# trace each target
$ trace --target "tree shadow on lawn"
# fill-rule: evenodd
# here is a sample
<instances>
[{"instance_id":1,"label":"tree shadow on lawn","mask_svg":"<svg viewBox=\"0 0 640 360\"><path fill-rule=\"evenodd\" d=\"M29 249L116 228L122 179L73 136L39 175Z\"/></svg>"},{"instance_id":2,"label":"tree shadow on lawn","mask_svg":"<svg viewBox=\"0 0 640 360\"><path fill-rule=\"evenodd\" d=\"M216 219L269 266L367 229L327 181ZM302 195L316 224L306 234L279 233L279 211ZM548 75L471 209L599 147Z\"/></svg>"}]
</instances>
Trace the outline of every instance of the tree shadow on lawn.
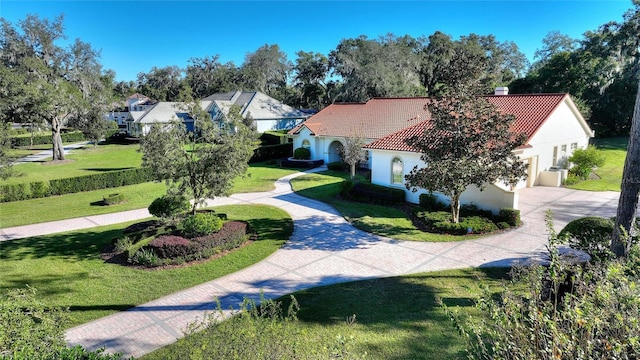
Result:
<instances>
[{"instance_id":1,"label":"tree shadow on lawn","mask_svg":"<svg viewBox=\"0 0 640 360\"><path fill-rule=\"evenodd\" d=\"M412 358L417 354L424 354L424 359L465 358L462 348L464 341L438 303L435 297L440 297L443 303L448 307L474 308L475 300L469 290L475 288L473 292L479 295L478 281L508 280L509 269L501 268L485 268L458 271L358 281L308 289L294 294L300 306L300 310L297 314L299 321L324 326L344 324L349 316L356 315L356 324L384 339L384 334L394 334L400 331L409 332L408 336L399 337L400 345L394 343L393 348L406 349L404 354L393 354L385 353L385 344L374 343L361 340L356 342L370 353L385 354L385 358L396 359ZM285 296L277 300L283 301L283 310L289 306L290 296Z\"/></svg>"},{"instance_id":2,"label":"tree shadow on lawn","mask_svg":"<svg viewBox=\"0 0 640 360\"><path fill-rule=\"evenodd\" d=\"M104 172L118 171L125 170L134 169L134 167L120 167L116 168L84 168L80 170L84 170L89 171Z\"/></svg>"},{"instance_id":3,"label":"tree shadow on lawn","mask_svg":"<svg viewBox=\"0 0 640 360\"><path fill-rule=\"evenodd\" d=\"M18 260L26 258L40 258L63 257L70 261L81 261L89 259L99 259L102 249L106 246L111 244L112 239L122 236L122 232L119 228L114 230L98 231L87 231L47 235L3 242L0 242L0 260Z\"/></svg>"},{"instance_id":4,"label":"tree shadow on lawn","mask_svg":"<svg viewBox=\"0 0 640 360\"><path fill-rule=\"evenodd\" d=\"M77 281L85 281L90 275L86 272L76 272L76 273L61 275L63 274L42 274L36 275L28 273L10 273L8 276L5 272L1 277L7 288L13 289L20 288L27 286L37 289L39 295L43 295L47 296L59 294L63 294L76 291L68 285L74 283Z\"/></svg>"}]
</instances>

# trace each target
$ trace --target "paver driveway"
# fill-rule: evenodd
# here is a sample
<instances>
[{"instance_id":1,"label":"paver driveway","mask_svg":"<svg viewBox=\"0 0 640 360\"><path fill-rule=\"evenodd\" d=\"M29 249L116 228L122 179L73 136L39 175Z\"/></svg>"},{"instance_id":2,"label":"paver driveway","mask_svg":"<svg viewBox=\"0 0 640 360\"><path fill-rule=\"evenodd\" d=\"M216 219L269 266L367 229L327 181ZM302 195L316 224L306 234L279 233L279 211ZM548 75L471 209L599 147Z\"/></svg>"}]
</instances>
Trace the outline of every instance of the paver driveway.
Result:
<instances>
[{"instance_id":1,"label":"paver driveway","mask_svg":"<svg viewBox=\"0 0 640 360\"><path fill-rule=\"evenodd\" d=\"M541 258L544 254L547 237L543 218L547 209L553 210L557 230L576 217L591 215L614 216L619 194L614 192L591 193L559 188L538 187L521 191L520 204L524 225L515 230L475 240L444 243L432 243L399 241L382 238L353 228L331 206L293 194L288 181L299 173L278 180L274 192L239 194L213 201L209 205L252 203L274 205L287 211L295 221L293 237L279 250L263 261L241 271L109 316L70 329L65 333L69 345L79 344L89 349L106 348L108 352L121 352L127 356L140 356L177 340L189 324L214 309L218 298L224 309L238 305L245 298L258 299L261 292L269 299L301 289L347 281L448 269L484 266L509 266L515 262ZM5 237L14 232L6 228Z\"/></svg>"}]
</instances>

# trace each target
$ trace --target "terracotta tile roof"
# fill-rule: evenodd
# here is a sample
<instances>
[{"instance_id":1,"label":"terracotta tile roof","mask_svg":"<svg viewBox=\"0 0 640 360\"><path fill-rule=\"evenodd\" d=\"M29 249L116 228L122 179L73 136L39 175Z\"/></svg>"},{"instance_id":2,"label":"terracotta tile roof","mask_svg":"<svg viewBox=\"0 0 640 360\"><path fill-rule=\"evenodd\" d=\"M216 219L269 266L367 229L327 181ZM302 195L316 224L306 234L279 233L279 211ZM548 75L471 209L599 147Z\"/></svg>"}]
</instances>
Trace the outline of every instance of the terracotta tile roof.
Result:
<instances>
[{"instance_id":1,"label":"terracotta tile roof","mask_svg":"<svg viewBox=\"0 0 640 360\"><path fill-rule=\"evenodd\" d=\"M565 94L529 94L523 95L488 96L484 97L505 113L512 114L517 118L512 126L511 130L515 132L524 132L527 136L527 142L538 130L545 121L557 107L569 95ZM370 149L378 149L400 151L416 151L406 144L404 140L413 136L421 134L430 124L430 116L426 116L428 117L419 123L389 134L365 146ZM527 147L526 143L523 147Z\"/></svg>"},{"instance_id":2,"label":"terracotta tile roof","mask_svg":"<svg viewBox=\"0 0 640 360\"><path fill-rule=\"evenodd\" d=\"M377 139L427 119L429 115L424 106L429 99L424 97L416 97L412 98L374 98L365 103L338 103L330 105L290 131L289 134L295 134L303 127L309 128L311 132L317 136L360 136L366 139Z\"/></svg>"}]
</instances>

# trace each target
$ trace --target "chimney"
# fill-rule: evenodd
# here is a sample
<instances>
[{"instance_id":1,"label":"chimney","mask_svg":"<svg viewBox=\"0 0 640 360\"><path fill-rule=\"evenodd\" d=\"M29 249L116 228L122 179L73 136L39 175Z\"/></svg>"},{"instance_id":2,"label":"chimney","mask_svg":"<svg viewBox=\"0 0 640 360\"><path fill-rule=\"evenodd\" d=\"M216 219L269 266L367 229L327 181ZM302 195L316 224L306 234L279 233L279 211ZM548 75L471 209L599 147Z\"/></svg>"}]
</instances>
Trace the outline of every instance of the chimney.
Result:
<instances>
[{"instance_id":1,"label":"chimney","mask_svg":"<svg viewBox=\"0 0 640 360\"><path fill-rule=\"evenodd\" d=\"M500 96L507 95L509 94L509 90L508 87L497 87L495 90L494 95Z\"/></svg>"}]
</instances>

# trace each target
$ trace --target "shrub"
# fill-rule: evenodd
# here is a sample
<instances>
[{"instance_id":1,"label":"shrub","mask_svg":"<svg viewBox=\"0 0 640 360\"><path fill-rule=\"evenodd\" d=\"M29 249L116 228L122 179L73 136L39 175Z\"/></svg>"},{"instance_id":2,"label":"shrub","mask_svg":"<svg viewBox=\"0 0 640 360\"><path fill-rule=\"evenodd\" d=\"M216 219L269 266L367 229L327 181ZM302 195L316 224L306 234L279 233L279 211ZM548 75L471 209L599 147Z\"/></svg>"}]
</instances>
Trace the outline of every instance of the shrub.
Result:
<instances>
[{"instance_id":1,"label":"shrub","mask_svg":"<svg viewBox=\"0 0 640 360\"><path fill-rule=\"evenodd\" d=\"M218 232L204 236L194 238L193 241L199 243L204 251L211 249L213 249L217 252L228 250L230 250L237 247L246 241L247 237L248 227L247 223L239 221L230 221L225 223Z\"/></svg>"},{"instance_id":2,"label":"shrub","mask_svg":"<svg viewBox=\"0 0 640 360\"><path fill-rule=\"evenodd\" d=\"M183 233L185 237L190 238L210 234L216 232L222 228L222 220L213 213L195 213L197 214L187 216L182 223L183 227Z\"/></svg>"},{"instance_id":3,"label":"shrub","mask_svg":"<svg viewBox=\"0 0 640 360\"><path fill-rule=\"evenodd\" d=\"M154 252L161 259L184 257L196 252L199 250L196 243L194 243L180 236L170 235L163 235L156 238L149 243L146 248Z\"/></svg>"},{"instance_id":4,"label":"shrub","mask_svg":"<svg viewBox=\"0 0 640 360\"><path fill-rule=\"evenodd\" d=\"M294 154L294 159L301 160L310 160L311 156L310 150L306 148L301 148L303 147L295 149Z\"/></svg>"},{"instance_id":5,"label":"shrub","mask_svg":"<svg viewBox=\"0 0 640 360\"><path fill-rule=\"evenodd\" d=\"M499 222L496 224L499 229L507 229L511 227L509 224L510 223L504 222Z\"/></svg>"},{"instance_id":6,"label":"shrub","mask_svg":"<svg viewBox=\"0 0 640 360\"><path fill-rule=\"evenodd\" d=\"M474 216L479 216L487 218L491 218L493 217L493 213L489 210L482 209L473 203L469 203L465 204L461 204L459 214L461 217Z\"/></svg>"},{"instance_id":7,"label":"shrub","mask_svg":"<svg viewBox=\"0 0 640 360\"><path fill-rule=\"evenodd\" d=\"M335 162L327 163L327 166L328 170L339 171L346 171L349 169L349 165L347 163L340 161Z\"/></svg>"},{"instance_id":8,"label":"shrub","mask_svg":"<svg viewBox=\"0 0 640 360\"><path fill-rule=\"evenodd\" d=\"M576 184L581 181L581 178L576 175L575 174L570 172L566 179L564 180L562 184L565 185L572 185Z\"/></svg>"},{"instance_id":9,"label":"shrub","mask_svg":"<svg viewBox=\"0 0 640 360\"><path fill-rule=\"evenodd\" d=\"M511 208L501 208L499 211L498 217L500 220L509 224L509 226L514 227L520 226L522 222L521 221L520 210Z\"/></svg>"},{"instance_id":10,"label":"shrub","mask_svg":"<svg viewBox=\"0 0 640 360\"><path fill-rule=\"evenodd\" d=\"M135 252L135 254L131 257L131 261L135 264L140 265L147 267L154 267L160 265L160 260L158 256L152 251L146 248L142 248Z\"/></svg>"},{"instance_id":11,"label":"shrub","mask_svg":"<svg viewBox=\"0 0 640 360\"><path fill-rule=\"evenodd\" d=\"M575 149L572 155L568 159L574 166L570 169L570 173L584 180L587 178L594 168L602 166L605 161L605 155L593 145L589 145L586 149Z\"/></svg>"},{"instance_id":12,"label":"shrub","mask_svg":"<svg viewBox=\"0 0 640 360\"><path fill-rule=\"evenodd\" d=\"M135 169L128 169L75 177L71 178L57 179L49 181L50 191L51 195L59 195L110 188L114 188L128 185L132 185L152 181L153 179L150 170L145 168L137 168Z\"/></svg>"},{"instance_id":13,"label":"shrub","mask_svg":"<svg viewBox=\"0 0 640 360\"><path fill-rule=\"evenodd\" d=\"M426 211L428 212L419 212L415 215L424 222L427 226L431 226L435 223L442 222L451 221L452 217L451 212L442 211L438 211L432 212Z\"/></svg>"},{"instance_id":14,"label":"shrub","mask_svg":"<svg viewBox=\"0 0 640 360\"><path fill-rule=\"evenodd\" d=\"M189 203L184 196L176 195L167 195L157 198L152 202L148 208L149 213L154 216L162 218L171 218L185 211L189 208Z\"/></svg>"},{"instance_id":15,"label":"shrub","mask_svg":"<svg viewBox=\"0 0 640 360\"><path fill-rule=\"evenodd\" d=\"M286 144L264 145L256 148L252 156L249 161L249 163L259 162L268 160L275 159L290 157L293 149L293 145L289 143Z\"/></svg>"},{"instance_id":16,"label":"shrub","mask_svg":"<svg viewBox=\"0 0 640 360\"><path fill-rule=\"evenodd\" d=\"M41 181L36 181L38 182L31 182L29 188L30 186L30 197L33 198L42 198L48 196L49 192L49 190L45 183Z\"/></svg>"},{"instance_id":17,"label":"shrub","mask_svg":"<svg viewBox=\"0 0 640 360\"><path fill-rule=\"evenodd\" d=\"M426 210L433 211L440 211L446 209L446 205L438 199L436 195L432 193L424 193L419 195L419 203L420 207Z\"/></svg>"},{"instance_id":18,"label":"shrub","mask_svg":"<svg viewBox=\"0 0 640 360\"><path fill-rule=\"evenodd\" d=\"M79 142L87 140L82 133L78 131L73 131L71 132L61 133L62 141L66 143L71 142ZM31 135L26 136L17 136L11 138L11 146L15 148L16 147L23 147L31 145ZM38 134L33 137L33 145L52 144L52 136L49 134Z\"/></svg>"},{"instance_id":19,"label":"shrub","mask_svg":"<svg viewBox=\"0 0 640 360\"><path fill-rule=\"evenodd\" d=\"M125 200L125 198L124 194L120 193L113 193L115 194L110 194L102 199L105 205L112 205L116 204L121 203Z\"/></svg>"},{"instance_id":20,"label":"shrub","mask_svg":"<svg viewBox=\"0 0 640 360\"><path fill-rule=\"evenodd\" d=\"M562 229L558 235L560 239L566 241L569 246L575 249L583 251L590 255L594 261L601 261L614 258L614 254L609 249L611 238L615 224L613 220L600 217L583 217L570 222Z\"/></svg>"},{"instance_id":21,"label":"shrub","mask_svg":"<svg viewBox=\"0 0 640 360\"><path fill-rule=\"evenodd\" d=\"M129 236L124 236L120 238L118 238L115 242L114 247L114 251L117 253L122 253L128 250L129 248L133 243L133 242Z\"/></svg>"},{"instance_id":22,"label":"shrub","mask_svg":"<svg viewBox=\"0 0 640 360\"><path fill-rule=\"evenodd\" d=\"M497 230L498 228L491 220L478 216L473 216L469 217L463 218L457 223L453 223L449 221L434 222L431 225L432 230L441 233L456 235L461 235L473 233L478 234L491 232Z\"/></svg>"},{"instance_id":23,"label":"shrub","mask_svg":"<svg viewBox=\"0 0 640 360\"><path fill-rule=\"evenodd\" d=\"M638 248L634 248L628 259L585 265L573 265L564 260L559 254L558 248L559 242L550 224L549 250L550 262L548 266L536 265L515 269L511 283L497 296L488 291L477 301L478 307L486 316L482 321L471 319L462 323L456 315L441 304L458 329L469 342L467 351L469 359L558 359L562 360L611 359L640 359L640 323L637 318L640 311L640 287L638 283Z\"/></svg>"}]
</instances>

